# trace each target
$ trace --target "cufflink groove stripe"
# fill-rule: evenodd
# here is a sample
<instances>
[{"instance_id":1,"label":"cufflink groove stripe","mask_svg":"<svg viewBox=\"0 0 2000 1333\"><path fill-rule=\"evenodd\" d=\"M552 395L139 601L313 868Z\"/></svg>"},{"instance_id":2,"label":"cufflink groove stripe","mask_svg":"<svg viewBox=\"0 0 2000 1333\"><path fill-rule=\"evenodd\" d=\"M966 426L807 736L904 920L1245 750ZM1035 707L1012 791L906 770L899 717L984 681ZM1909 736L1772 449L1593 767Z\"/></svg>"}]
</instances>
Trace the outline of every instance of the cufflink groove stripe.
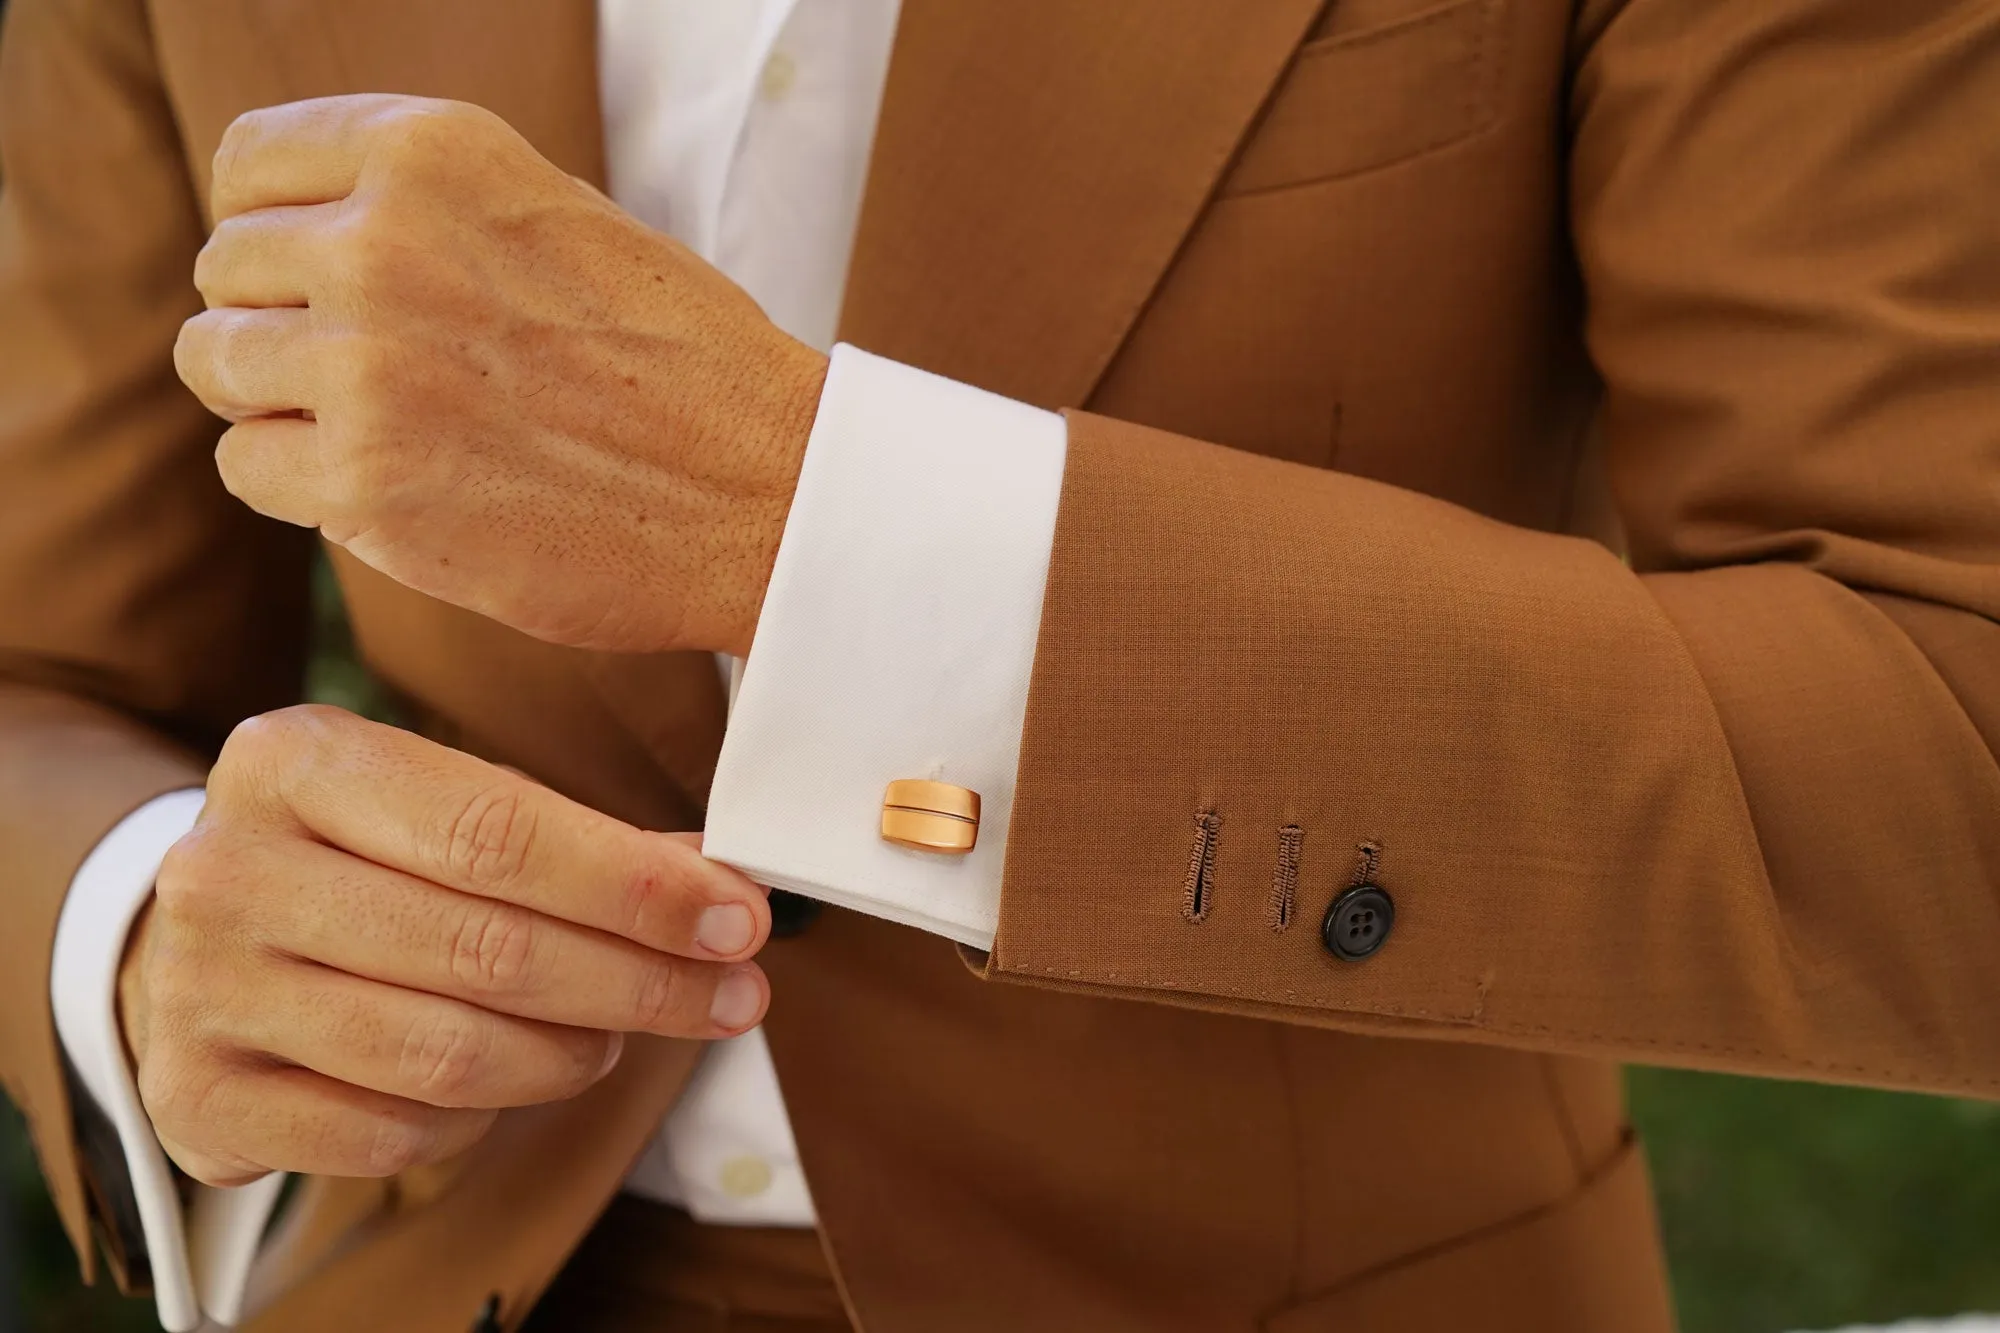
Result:
<instances>
[{"instance_id":1,"label":"cufflink groove stripe","mask_svg":"<svg viewBox=\"0 0 2000 1333\"><path fill-rule=\"evenodd\" d=\"M975 825L979 822L975 819L943 811L930 810L922 807L893 804L885 804L885 809L918 814Z\"/></svg>"}]
</instances>

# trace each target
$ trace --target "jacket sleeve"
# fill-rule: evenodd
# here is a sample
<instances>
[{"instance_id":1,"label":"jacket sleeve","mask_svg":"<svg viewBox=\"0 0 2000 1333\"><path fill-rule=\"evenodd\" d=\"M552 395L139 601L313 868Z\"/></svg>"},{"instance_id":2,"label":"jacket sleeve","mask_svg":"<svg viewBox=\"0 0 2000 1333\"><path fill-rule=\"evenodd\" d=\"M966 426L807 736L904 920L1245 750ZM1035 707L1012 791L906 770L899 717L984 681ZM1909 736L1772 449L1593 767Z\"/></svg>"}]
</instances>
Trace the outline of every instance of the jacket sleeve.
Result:
<instances>
[{"instance_id":1,"label":"jacket sleeve","mask_svg":"<svg viewBox=\"0 0 2000 1333\"><path fill-rule=\"evenodd\" d=\"M1778 1075L2000 1096L2000 346L2000 10L1987 3L1822 0L1633 0L1587 9L1574 69L1570 191L1613 478L1631 553L1503 525L1421 495L1075 413L1040 634L991 973L1024 981L1388 1035L1443 1038ZM1320 912L1362 869L1363 843L1398 912L1392 938L1365 962L1341 962L1320 945ZM1280 865L1296 836L1297 877Z\"/></svg>"},{"instance_id":2,"label":"jacket sleeve","mask_svg":"<svg viewBox=\"0 0 2000 1333\"><path fill-rule=\"evenodd\" d=\"M91 1205L49 1007L49 956L63 895L80 861L120 817L158 793L201 783L208 752L240 717L293 701L300 688L311 536L258 519L224 493L211 461L219 426L179 384L170 359L179 324L200 307L190 276L204 230L137 0L11 0L0 40L0 900L0 1070L9 1096L25 1111L51 1192L88 1273Z\"/></svg>"}]
</instances>

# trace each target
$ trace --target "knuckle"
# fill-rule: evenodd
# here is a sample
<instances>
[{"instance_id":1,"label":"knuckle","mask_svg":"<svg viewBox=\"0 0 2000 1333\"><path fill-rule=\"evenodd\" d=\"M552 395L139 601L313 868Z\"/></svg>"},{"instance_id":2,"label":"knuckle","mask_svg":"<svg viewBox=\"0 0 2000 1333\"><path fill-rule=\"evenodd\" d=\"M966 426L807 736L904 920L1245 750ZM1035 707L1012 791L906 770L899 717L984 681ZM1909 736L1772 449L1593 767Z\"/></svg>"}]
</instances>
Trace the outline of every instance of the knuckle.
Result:
<instances>
[{"instance_id":1,"label":"knuckle","mask_svg":"<svg viewBox=\"0 0 2000 1333\"><path fill-rule=\"evenodd\" d=\"M491 113L470 103L439 99L416 99L398 105L390 114L390 141L393 151L406 159L430 159L453 155L460 152L468 139L483 132L488 121L496 119Z\"/></svg>"},{"instance_id":2,"label":"knuckle","mask_svg":"<svg viewBox=\"0 0 2000 1333\"><path fill-rule=\"evenodd\" d=\"M451 942L450 973L462 985L488 993L518 993L534 989L540 973L538 933L529 917L496 904L472 903L463 908Z\"/></svg>"},{"instance_id":3,"label":"knuckle","mask_svg":"<svg viewBox=\"0 0 2000 1333\"><path fill-rule=\"evenodd\" d=\"M351 442L342 452L344 480L336 487L337 494L348 502L345 512L364 522L377 523L391 522L406 511L408 493L414 489L409 461L397 458L394 448L384 447L370 437Z\"/></svg>"},{"instance_id":4,"label":"knuckle","mask_svg":"<svg viewBox=\"0 0 2000 1333\"><path fill-rule=\"evenodd\" d=\"M216 349L215 327L216 317L213 311L205 310L184 321L177 335L173 355L177 375L195 392L199 395L209 388Z\"/></svg>"},{"instance_id":5,"label":"knuckle","mask_svg":"<svg viewBox=\"0 0 2000 1333\"><path fill-rule=\"evenodd\" d=\"M174 1128L203 1130L212 1135L228 1123L219 1106L226 1081L222 1075L169 1042L156 1043L141 1063L136 1081L141 1102L154 1122Z\"/></svg>"},{"instance_id":6,"label":"knuckle","mask_svg":"<svg viewBox=\"0 0 2000 1333\"><path fill-rule=\"evenodd\" d=\"M216 835L212 827L197 827L171 845L163 857L155 879L154 892L158 910L169 915L183 915L199 905L205 887L213 882L218 855L215 849Z\"/></svg>"},{"instance_id":7,"label":"knuckle","mask_svg":"<svg viewBox=\"0 0 2000 1333\"><path fill-rule=\"evenodd\" d=\"M218 771L253 760L274 748L281 725L272 713L248 717L237 723L225 739L216 766Z\"/></svg>"},{"instance_id":8,"label":"knuckle","mask_svg":"<svg viewBox=\"0 0 2000 1333\"><path fill-rule=\"evenodd\" d=\"M204 386L222 408L227 409L245 396L246 371L259 356L261 328L248 311L212 310L204 316L205 329L198 357L198 366Z\"/></svg>"},{"instance_id":9,"label":"knuckle","mask_svg":"<svg viewBox=\"0 0 2000 1333\"><path fill-rule=\"evenodd\" d=\"M193 272L193 283L197 290L212 306L216 304L215 295L231 250L237 246L248 228L243 214L218 220L196 257Z\"/></svg>"},{"instance_id":10,"label":"knuckle","mask_svg":"<svg viewBox=\"0 0 2000 1333\"><path fill-rule=\"evenodd\" d=\"M609 1041L618 1039L597 1031L577 1031L568 1038L566 1045L567 1064L548 1095L548 1100L564 1100L582 1093L595 1083L604 1070Z\"/></svg>"},{"instance_id":11,"label":"knuckle","mask_svg":"<svg viewBox=\"0 0 2000 1333\"><path fill-rule=\"evenodd\" d=\"M211 776L211 788L221 786L229 796L254 798L266 794L272 781L296 763L296 731L287 718L274 713L245 719L234 728L226 740Z\"/></svg>"},{"instance_id":12,"label":"knuckle","mask_svg":"<svg viewBox=\"0 0 2000 1333\"><path fill-rule=\"evenodd\" d=\"M673 918L673 901L677 891L677 883L653 868L636 871L626 880L620 917L622 932L627 938L655 947L669 947L672 942L667 937Z\"/></svg>"},{"instance_id":13,"label":"knuckle","mask_svg":"<svg viewBox=\"0 0 2000 1333\"><path fill-rule=\"evenodd\" d=\"M443 132L448 116L439 103L424 102L399 105L386 111L378 123L380 135L378 141L380 156L393 171L425 167L447 154L449 136Z\"/></svg>"},{"instance_id":14,"label":"knuckle","mask_svg":"<svg viewBox=\"0 0 2000 1333\"><path fill-rule=\"evenodd\" d=\"M241 1185L265 1174L265 1170L240 1155L219 1149L200 1150L162 1140L162 1146L184 1173L199 1184L216 1188L226 1188Z\"/></svg>"},{"instance_id":15,"label":"knuckle","mask_svg":"<svg viewBox=\"0 0 2000 1333\"><path fill-rule=\"evenodd\" d=\"M651 963L642 970L633 1000L634 1031L657 1031L665 1026L677 1012L684 985L681 969L669 962Z\"/></svg>"},{"instance_id":16,"label":"knuckle","mask_svg":"<svg viewBox=\"0 0 2000 1333\"><path fill-rule=\"evenodd\" d=\"M244 992L261 990L259 979L244 967L233 940L243 933L236 922L204 920L156 929L154 942L141 964L135 982L146 1003L146 1056L167 1062L163 1072L225 1060L250 1000ZM218 948L216 940L233 941Z\"/></svg>"},{"instance_id":17,"label":"knuckle","mask_svg":"<svg viewBox=\"0 0 2000 1333\"><path fill-rule=\"evenodd\" d=\"M398 1174L420 1164L427 1159L434 1136L425 1120L418 1116L383 1112L375 1118L364 1147L361 1174L380 1177Z\"/></svg>"},{"instance_id":18,"label":"knuckle","mask_svg":"<svg viewBox=\"0 0 2000 1333\"><path fill-rule=\"evenodd\" d=\"M264 715L278 721L303 743L323 747L331 744L337 735L349 727L355 719L353 714L332 705L307 703L293 705Z\"/></svg>"},{"instance_id":19,"label":"knuckle","mask_svg":"<svg viewBox=\"0 0 2000 1333\"><path fill-rule=\"evenodd\" d=\"M351 722L353 716L335 707L321 704L297 704L248 718L237 725L226 739L218 766L234 760L259 770L272 766L294 767L332 748L339 733Z\"/></svg>"},{"instance_id":20,"label":"knuckle","mask_svg":"<svg viewBox=\"0 0 2000 1333\"><path fill-rule=\"evenodd\" d=\"M201 362L200 343L203 335L201 325L204 314L197 314L184 321L177 333L172 355L177 376L193 391L199 393L198 374Z\"/></svg>"},{"instance_id":21,"label":"knuckle","mask_svg":"<svg viewBox=\"0 0 2000 1333\"><path fill-rule=\"evenodd\" d=\"M212 306L213 302L215 256L214 252L222 223L218 225L217 230L197 253L194 265L192 279L197 292Z\"/></svg>"},{"instance_id":22,"label":"knuckle","mask_svg":"<svg viewBox=\"0 0 2000 1333\"><path fill-rule=\"evenodd\" d=\"M154 879L154 911L169 930L184 926L193 931L192 942L208 943L219 939L222 927L236 918L243 903L246 865L252 854L245 841L210 822L197 826L168 849ZM180 950L155 951L148 967L149 987L180 981Z\"/></svg>"},{"instance_id":23,"label":"knuckle","mask_svg":"<svg viewBox=\"0 0 2000 1333\"><path fill-rule=\"evenodd\" d=\"M178 1058L166 1051L164 1042L154 1044L139 1064L135 1081L141 1103L156 1122L166 1123L176 1115L184 1081L177 1070Z\"/></svg>"},{"instance_id":24,"label":"knuckle","mask_svg":"<svg viewBox=\"0 0 2000 1333\"><path fill-rule=\"evenodd\" d=\"M369 333L357 331L337 335L324 341L322 356L326 358L328 374L350 416L387 410L380 406L396 371L395 353L385 349ZM371 438L386 423L371 420L367 431L357 433L358 438Z\"/></svg>"},{"instance_id":25,"label":"knuckle","mask_svg":"<svg viewBox=\"0 0 2000 1333\"><path fill-rule=\"evenodd\" d=\"M210 334L209 354L217 370L225 375L244 359L256 353L261 329L248 309L222 308L207 312Z\"/></svg>"},{"instance_id":26,"label":"knuckle","mask_svg":"<svg viewBox=\"0 0 2000 1333\"><path fill-rule=\"evenodd\" d=\"M256 473L244 466L248 461L245 434L240 425L232 425L218 438L214 459L218 475L225 489L231 496L255 509Z\"/></svg>"},{"instance_id":27,"label":"knuckle","mask_svg":"<svg viewBox=\"0 0 2000 1333\"><path fill-rule=\"evenodd\" d=\"M231 185L242 168L244 160L261 135L263 124L269 113L266 109L258 108L241 113L226 127L219 141L211 162L212 180L219 190Z\"/></svg>"},{"instance_id":28,"label":"knuckle","mask_svg":"<svg viewBox=\"0 0 2000 1333\"><path fill-rule=\"evenodd\" d=\"M188 974L190 970L171 962L151 960L139 980L149 1007L147 1059L158 1058L171 1068L192 1058L192 1052L201 1042L200 1034L213 1023L209 1006Z\"/></svg>"},{"instance_id":29,"label":"knuckle","mask_svg":"<svg viewBox=\"0 0 2000 1333\"><path fill-rule=\"evenodd\" d=\"M405 405L421 394L408 388L407 351L399 351L384 340L365 333L351 333L330 341L325 371L341 402L337 428L330 441L326 436L333 423L321 418L322 447L337 451L337 459L365 485L395 482L408 465L410 412Z\"/></svg>"},{"instance_id":30,"label":"knuckle","mask_svg":"<svg viewBox=\"0 0 2000 1333\"><path fill-rule=\"evenodd\" d=\"M321 509L321 535L336 545L347 545L363 534L380 528L391 505L387 504L381 468L373 462L373 450L354 448L343 441L329 442L329 435L346 436L348 431L330 426L324 417L319 428L324 464L317 493Z\"/></svg>"},{"instance_id":31,"label":"knuckle","mask_svg":"<svg viewBox=\"0 0 2000 1333\"><path fill-rule=\"evenodd\" d=\"M287 708L245 718L234 727L224 742L218 763L218 768L240 765L256 766L267 759L282 758L293 738L295 730Z\"/></svg>"},{"instance_id":32,"label":"knuckle","mask_svg":"<svg viewBox=\"0 0 2000 1333\"><path fill-rule=\"evenodd\" d=\"M392 203L377 198L365 206L350 200L335 233L333 248L353 304L364 305L370 292L378 292L397 282L407 243Z\"/></svg>"},{"instance_id":33,"label":"knuckle","mask_svg":"<svg viewBox=\"0 0 2000 1333\"><path fill-rule=\"evenodd\" d=\"M416 1098L436 1106L461 1105L479 1077L490 1046L489 1034L485 1026L454 1013L422 1020L412 1026L399 1053L399 1074L415 1091Z\"/></svg>"},{"instance_id":34,"label":"knuckle","mask_svg":"<svg viewBox=\"0 0 2000 1333\"><path fill-rule=\"evenodd\" d=\"M332 341L332 355L336 358L343 387L360 408L374 407L385 413L394 410L387 401L407 371L408 349L394 344L390 339L364 331L352 333ZM371 434L392 434L393 419L371 422Z\"/></svg>"},{"instance_id":35,"label":"knuckle","mask_svg":"<svg viewBox=\"0 0 2000 1333\"><path fill-rule=\"evenodd\" d=\"M537 815L522 790L514 786L497 785L481 790L465 800L451 818L445 830L444 862L450 871L476 886L503 887L516 882L526 870L536 836Z\"/></svg>"}]
</instances>

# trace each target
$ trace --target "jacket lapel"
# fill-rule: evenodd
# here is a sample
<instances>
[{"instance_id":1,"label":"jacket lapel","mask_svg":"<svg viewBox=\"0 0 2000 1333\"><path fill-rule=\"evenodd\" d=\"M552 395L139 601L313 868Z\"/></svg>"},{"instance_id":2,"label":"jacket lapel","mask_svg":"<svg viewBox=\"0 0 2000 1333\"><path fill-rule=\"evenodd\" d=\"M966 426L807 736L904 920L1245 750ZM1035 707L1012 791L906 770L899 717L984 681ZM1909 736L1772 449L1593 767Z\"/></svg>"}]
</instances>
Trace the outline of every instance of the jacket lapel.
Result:
<instances>
[{"instance_id":1,"label":"jacket lapel","mask_svg":"<svg viewBox=\"0 0 2000 1333\"><path fill-rule=\"evenodd\" d=\"M872 351L1048 408L1085 403L1325 0L905 0L851 268L841 336Z\"/></svg>"}]
</instances>

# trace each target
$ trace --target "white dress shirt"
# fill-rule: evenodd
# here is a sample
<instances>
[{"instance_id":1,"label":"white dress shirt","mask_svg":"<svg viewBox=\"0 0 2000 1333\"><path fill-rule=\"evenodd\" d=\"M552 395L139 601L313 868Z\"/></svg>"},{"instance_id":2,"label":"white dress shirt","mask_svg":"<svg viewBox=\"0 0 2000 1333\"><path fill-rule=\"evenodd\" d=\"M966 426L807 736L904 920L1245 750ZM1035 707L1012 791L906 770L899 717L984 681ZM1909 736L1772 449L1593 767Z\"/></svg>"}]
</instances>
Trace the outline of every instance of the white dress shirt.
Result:
<instances>
[{"instance_id":1,"label":"white dress shirt","mask_svg":"<svg viewBox=\"0 0 2000 1333\"><path fill-rule=\"evenodd\" d=\"M705 849L762 881L982 947L993 941L1013 784L1067 440L1060 417L841 346L833 357L754 645L743 671L711 794ZM744 287L782 329L821 349L833 339L900 0L600 0L599 54L610 195L640 219L675 236ZM196 1189L184 1212L123 1055L112 996L124 940L168 847L194 822L200 794L163 796L122 821L78 871L59 924L51 982L60 1036L86 1087L118 1128L138 1198L163 1326L174 1331L237 1320L280 1178L233 1190ZM716 1223L811 1225L813 1210L767 1047L759 1030L712 1047L627 1186ZM982 793L979 847L966 857L940 857L883 844L876 830L885 785L898 777L939 777Z\"/></svg>"}]
</instances>

